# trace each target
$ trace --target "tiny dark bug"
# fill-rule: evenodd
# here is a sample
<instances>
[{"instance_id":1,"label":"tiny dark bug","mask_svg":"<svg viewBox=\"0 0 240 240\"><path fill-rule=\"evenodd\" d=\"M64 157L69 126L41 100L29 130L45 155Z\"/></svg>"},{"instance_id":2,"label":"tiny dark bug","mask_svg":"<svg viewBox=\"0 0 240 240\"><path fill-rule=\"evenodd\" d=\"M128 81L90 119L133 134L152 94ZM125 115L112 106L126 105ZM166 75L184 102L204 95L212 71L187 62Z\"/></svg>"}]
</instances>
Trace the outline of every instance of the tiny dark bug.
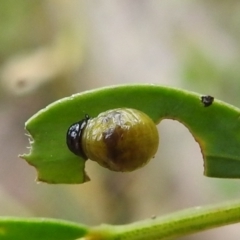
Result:
<instances>
[{"instance_id":1,"label":"tiny dark bug","mask_svg":"<svg viewBox=\"0 0 240 240\"><path fill-rule=\"evenodd\" d=\"M117 108L101 113L96 118L90 118L87 114L84 119L71 125L68 130L66 138L67 144L70 151L86 160L89 159L95 161L102 166L111 170L125 172L134 170L143 166L148 163L155 154L157 150L159 141L158 131L156 126L152 119L147 115L139 110L127 108Z\"/></svg>"},{"instance_id":2,"label":"tiny dark bug","mask_svg":"<svg viewBox=\"0 0 240 240\"><path fill-rule=\"evenodd\" d=\"M212 105L213 101L214 101L214 97L210 96L211 95L207 95L205 96L201 96L201 100L204 105L204 107L208 107L208 106Z\"/></svg>"}]
</instances>

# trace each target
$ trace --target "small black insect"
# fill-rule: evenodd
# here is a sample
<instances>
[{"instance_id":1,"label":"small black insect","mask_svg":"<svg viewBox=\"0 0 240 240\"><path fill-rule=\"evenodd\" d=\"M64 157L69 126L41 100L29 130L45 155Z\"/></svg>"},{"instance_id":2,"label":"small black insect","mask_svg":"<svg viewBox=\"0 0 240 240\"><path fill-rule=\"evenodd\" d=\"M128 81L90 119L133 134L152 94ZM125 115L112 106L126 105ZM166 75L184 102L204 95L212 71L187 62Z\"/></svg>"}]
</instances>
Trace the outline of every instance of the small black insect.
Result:
<instances>
[{"instance_id":1,"label":"small black insect","mask_svg":"<svg viewBox=\"0 0 240 240\"><path fill-rule=\"evenodd\" d=\"M204 107L208 107L209 106L213 103L214 99L215 98L209 95L204 95L206 96L201 96L201 101L204 105Z\"/></svg>"}]
</instances>

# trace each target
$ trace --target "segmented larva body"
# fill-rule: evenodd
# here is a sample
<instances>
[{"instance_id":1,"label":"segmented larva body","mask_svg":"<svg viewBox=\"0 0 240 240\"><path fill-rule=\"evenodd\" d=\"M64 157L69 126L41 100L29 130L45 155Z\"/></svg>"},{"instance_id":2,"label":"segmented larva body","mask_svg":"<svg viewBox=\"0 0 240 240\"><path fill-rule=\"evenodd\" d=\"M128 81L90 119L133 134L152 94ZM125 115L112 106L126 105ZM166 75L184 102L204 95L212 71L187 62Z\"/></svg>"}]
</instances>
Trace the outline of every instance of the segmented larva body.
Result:
<instances>
[{"instance_id":1,"label":"segmented larva body","mask_svg":"<svg viewBox=\"0 0 240 240\"><path fill-rule=\"evenodd\" d=\"M159 142L159 137L156 125L149 116L139 110L127 108L118 108L101 113L95 118L90 118L87 114L84 119L79 122L74 124L68 129L67 136L67 144L70 150L77 155L85 159L90 159L97 162L102 166L114 171L120 171L125 172L134 170L144 166L152 158L153 158L157 151Z\"/></svg>"}]
</instances>

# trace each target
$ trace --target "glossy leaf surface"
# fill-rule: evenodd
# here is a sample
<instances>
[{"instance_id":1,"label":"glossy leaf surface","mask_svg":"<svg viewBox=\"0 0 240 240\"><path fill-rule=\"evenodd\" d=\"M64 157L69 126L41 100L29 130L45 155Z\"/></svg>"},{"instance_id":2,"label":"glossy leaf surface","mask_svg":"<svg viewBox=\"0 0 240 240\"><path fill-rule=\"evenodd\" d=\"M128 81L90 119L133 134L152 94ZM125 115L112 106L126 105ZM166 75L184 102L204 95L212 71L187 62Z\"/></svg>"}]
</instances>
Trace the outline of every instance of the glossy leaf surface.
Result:
<instances>
[{"instance_id":1,"label":"glossy leaf surface","mask_svg":"<svg viewBox=\"0 0 240 240\"><path fill-rule=\"evenodd\" d=\"M0 217L0 239L3 240L51 240L55 239L60 240L74 240L83 236L88 232L88 228L82 225L70 222L50 219L38 218L20 218L4 217Z\"/></svg>"},{"instance_id":2,"label":"glossy leaf surface","mask_svg":"<svg viewBox=\"0 0 240 240\"><path fill-rule=\"evenodd\" d=\"M26 122L26 129L31 136L31 153L20 156L28 161L28 163L36 167L38 172L38 180L50 183L82 183L86 181L87 177L84 171L85 161L71 153L66 146L66 131L71 124L80 120L87 114L93 117L106 110L123 107L134 108L144 112L150 116L157 125L163 119L172 119L177 120L186 126L200 145L204 160L204 174L209 177L230 178L240 178L240 111L239 109L215 99L211 106L205 107L201 100L201 95L191 92L183 90L155 85L120 85L83 92L60 100L51 104L36 114Z\"/></svg>"}]
</instances>

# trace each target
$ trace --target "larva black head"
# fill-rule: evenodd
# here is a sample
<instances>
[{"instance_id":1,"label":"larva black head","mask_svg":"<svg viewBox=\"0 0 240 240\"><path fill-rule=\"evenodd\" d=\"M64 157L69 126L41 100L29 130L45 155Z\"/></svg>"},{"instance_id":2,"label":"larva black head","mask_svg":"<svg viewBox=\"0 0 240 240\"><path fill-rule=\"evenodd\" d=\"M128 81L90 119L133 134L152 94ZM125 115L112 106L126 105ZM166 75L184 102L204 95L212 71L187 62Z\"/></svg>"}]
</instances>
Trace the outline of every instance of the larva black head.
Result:
<instances>
[{"instance_id":1,"label":"larva black head","mask_svg":"<svg viewBox=\"0 0 240 240\"><path fill-rule=\"evenodd\" d=\"M214 101L214 97L210 96L211 95L207 95L205 96L201 96L201 100L205 107L206 107L210 106L213 102Z\"/></svg>"},{"instance_id":2,"label":"larva black head","mask_svg":"<svg viewBox=\"0 0 240 240\"><path fill-rule=\"evenodd\" d=\"M87 115L85 115L85 118L80 121L75 123L71 125L67 131L66 140L67 145L70 151L74 153L76 155L81 157L85 159L88 159L84 152L82 148L82 135L83 131L86 126L88 121L91 118Z\"/></svg>"}]
</instances>

